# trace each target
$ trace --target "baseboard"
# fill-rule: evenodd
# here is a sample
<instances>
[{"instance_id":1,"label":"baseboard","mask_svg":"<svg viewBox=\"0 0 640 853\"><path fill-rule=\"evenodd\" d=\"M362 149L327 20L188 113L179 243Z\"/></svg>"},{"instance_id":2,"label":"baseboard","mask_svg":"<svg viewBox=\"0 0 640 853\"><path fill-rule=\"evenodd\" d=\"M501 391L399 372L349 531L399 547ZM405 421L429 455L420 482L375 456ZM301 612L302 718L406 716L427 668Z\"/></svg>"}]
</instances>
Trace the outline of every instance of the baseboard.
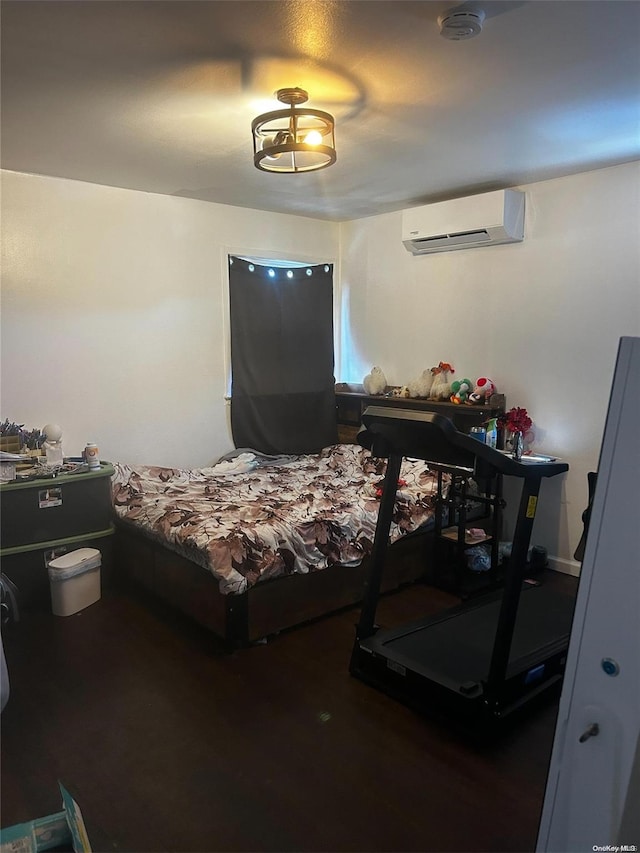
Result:
<instances>
[{"instance_id":1,"label":"baseboard","mask_svg":"<svg viewBox=\"0 0 640 853\"><path fill-rule=\"evenodd\" d=\"M552 556L548 556L549 567L553 570L576 577L580 575L581 564L574 560L570 560Z\"/></svg>"}]
</instances>

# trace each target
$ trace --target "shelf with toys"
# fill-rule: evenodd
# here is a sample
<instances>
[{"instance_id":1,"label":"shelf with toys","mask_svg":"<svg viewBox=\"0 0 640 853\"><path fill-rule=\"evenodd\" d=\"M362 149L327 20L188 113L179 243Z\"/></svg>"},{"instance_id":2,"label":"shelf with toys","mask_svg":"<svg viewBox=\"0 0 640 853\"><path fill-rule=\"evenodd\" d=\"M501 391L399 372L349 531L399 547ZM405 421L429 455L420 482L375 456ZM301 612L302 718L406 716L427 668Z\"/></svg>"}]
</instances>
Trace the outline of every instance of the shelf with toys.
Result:
<instances>
[{"instance_id":1,"label":"shelf with toys","mask_svg":"<svg viewBox=\"0 0 640 853\"><path fill-rule=\"evenodd\" d=\"M448 417L460 432L469 433L474 426L481 426L491 419L496 419L505 413L505 396L496 392L494 382L482 376L473 383L465 378L451 382L450 377L454 370L449 363L440 362L438 366L425 371L418 377L404 386L388 385L382 369L375 367L363 380L362 384L340 382L335 385L336 406L339 441L346 443L353 443L362 422L362 415L367 406L372 405L436 412Z\"/></svg>"}]
</instances>

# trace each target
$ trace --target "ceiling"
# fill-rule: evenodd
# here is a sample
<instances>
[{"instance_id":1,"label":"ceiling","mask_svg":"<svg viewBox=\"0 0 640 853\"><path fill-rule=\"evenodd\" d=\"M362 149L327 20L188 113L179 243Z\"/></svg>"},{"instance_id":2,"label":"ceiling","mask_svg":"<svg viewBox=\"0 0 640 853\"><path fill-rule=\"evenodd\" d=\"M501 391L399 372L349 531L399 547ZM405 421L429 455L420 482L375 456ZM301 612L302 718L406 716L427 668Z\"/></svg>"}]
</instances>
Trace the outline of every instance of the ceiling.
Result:
<instances>
[{"instance_id":1,"label":"ceiling","mask_svg":"<svg viewBox=\"0 0 640 853\"><path fill-rule=\"evenodd\" d=\"M2 0L1 113L2 168L330 220L354 219L434 201L585 171L640 158L640 1L619 0L487 0L463 4L424 0L128 0ZM315 173L284 175L264 173L253 167L251 119L260 112L283 107L274 98L275 89L292 86L308 89L310 106L332 112L336 116L337 164ZM485 11L482 33L471 39L456 42L441 37L437 17L452 7Z\"/></svg>"}]
</instances>

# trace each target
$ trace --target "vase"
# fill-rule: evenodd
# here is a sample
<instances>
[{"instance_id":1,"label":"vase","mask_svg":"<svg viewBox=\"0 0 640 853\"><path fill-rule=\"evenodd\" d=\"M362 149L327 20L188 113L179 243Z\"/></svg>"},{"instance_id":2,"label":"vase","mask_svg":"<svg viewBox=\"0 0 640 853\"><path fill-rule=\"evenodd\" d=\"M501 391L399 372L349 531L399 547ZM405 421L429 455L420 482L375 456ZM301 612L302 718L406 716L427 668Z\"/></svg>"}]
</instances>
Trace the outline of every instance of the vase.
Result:
<instances>
[{"instance_id":1,"label":"vase","mask_svg":"<svg viewBox=\"0 0 640 853\"><path fill-rule=\"evenodd\" d=\"M516 461L520 461L522 457L523 450L524 444L524 439L522 431L515 431L512 435L511 443L512 451L512 456Z\"/></svg>"}]
</instances>

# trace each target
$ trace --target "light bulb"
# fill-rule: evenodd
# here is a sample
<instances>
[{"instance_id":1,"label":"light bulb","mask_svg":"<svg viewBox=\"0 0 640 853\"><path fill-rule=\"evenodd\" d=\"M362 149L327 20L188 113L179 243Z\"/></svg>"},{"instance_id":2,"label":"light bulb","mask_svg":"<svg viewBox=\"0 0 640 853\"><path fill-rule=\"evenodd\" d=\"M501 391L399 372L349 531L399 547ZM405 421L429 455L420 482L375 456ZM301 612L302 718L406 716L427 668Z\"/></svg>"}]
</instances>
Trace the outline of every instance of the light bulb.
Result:
<instances>
[{"instance_id":1,"label":"light bulb","mask_svg":"<svg viewBox=\"0 0 640 853\"><path fill-rule=\"evenodd\" d=\"M279 131L272 137L265 138L263 145L263 150L267 150L275 146L285 144L290 140L290 134L286 131ZM283 154L277 152L266 155L268 159L275 160L279 159Z\"/></svg>"},{"instance_id":2,"label":"light bulb","mask_svg":"<svg viewBox=\"0 0 640 853\"><path fill-rule=\"evenodd\" d=\"M271 137L264 140L263 146L263 150L267 151L275 145L274 137ZM266 155L267 159L273 160L277 160L281 157L281 153L272 153Z\"/></svg>"},{"instance_id":3,"label":"light bulb","mask_svg":"<svg viewBox=\"0 0 640 853\"><path fill-rule=\"evenodd\" d=\"M317 130L312 130L305 136L304 141L306 144L313 145L318 145L322 143L322 137L321 133Z\"/></svg>"}]
</instances>

